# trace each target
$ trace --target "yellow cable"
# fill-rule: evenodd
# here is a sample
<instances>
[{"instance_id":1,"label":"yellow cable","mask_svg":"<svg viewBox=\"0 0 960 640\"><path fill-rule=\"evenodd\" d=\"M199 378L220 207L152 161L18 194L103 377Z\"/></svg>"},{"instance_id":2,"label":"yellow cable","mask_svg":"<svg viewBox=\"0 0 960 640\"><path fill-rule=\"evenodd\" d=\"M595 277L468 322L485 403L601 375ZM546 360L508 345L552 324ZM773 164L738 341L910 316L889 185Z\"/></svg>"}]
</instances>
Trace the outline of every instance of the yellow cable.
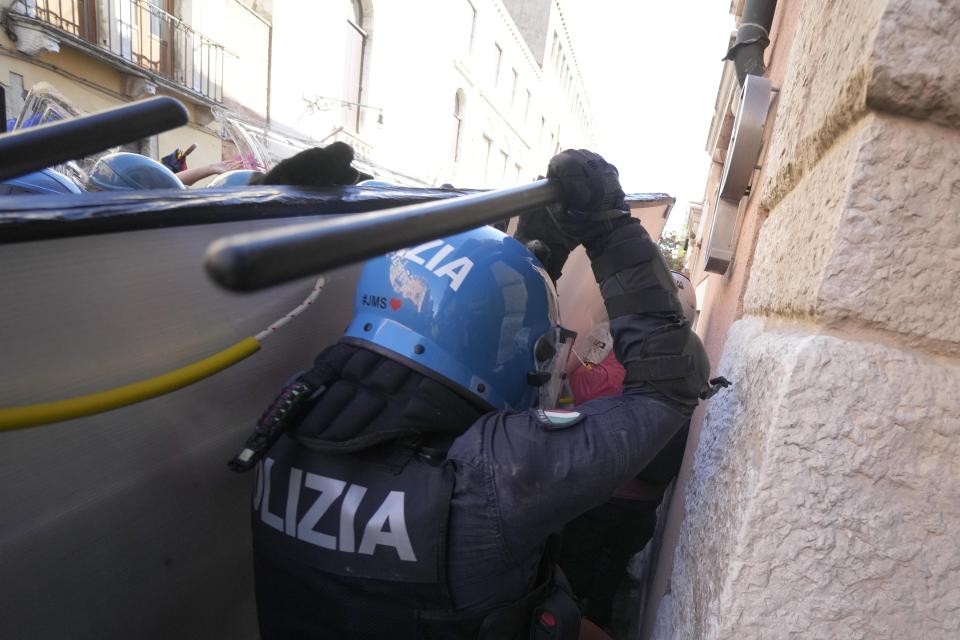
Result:
<instances>
[{"instance_id":1,"label":"yellow cable","mask_svg":"<svg viewBox=\"0 0 960 640\"><path fill-rule=\"evenodd\" d=\"M8 408L0 408L0 431L14 430L77 418L107 411L146 400L175 391L219 372L248 357L260 349L260 344L254 337L248 337L216 354L178 369L150 378L97 393L51 402Z\"/></svg>"}]
</instances>

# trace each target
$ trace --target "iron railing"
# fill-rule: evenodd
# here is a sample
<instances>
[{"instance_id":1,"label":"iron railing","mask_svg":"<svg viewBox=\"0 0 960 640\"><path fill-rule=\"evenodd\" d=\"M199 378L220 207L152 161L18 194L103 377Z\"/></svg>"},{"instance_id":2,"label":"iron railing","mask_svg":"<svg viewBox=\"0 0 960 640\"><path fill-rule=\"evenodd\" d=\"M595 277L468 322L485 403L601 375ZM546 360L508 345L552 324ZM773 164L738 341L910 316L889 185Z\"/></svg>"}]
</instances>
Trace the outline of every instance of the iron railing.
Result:
<instances>
[{"instance_id":1,"label":"iron railing","mask_svg":"<svg viewBox=\"0 0 960 640\"><path fill-rule=\"evenodd\" d=\"M223 76L225 47L200 33L178 18L163 9L169 4L164 0L35 0L26 3L27 15L76 38L86 42L111 55L214 101L221 102L223 98Z\"/></svg>"}]
</instances>

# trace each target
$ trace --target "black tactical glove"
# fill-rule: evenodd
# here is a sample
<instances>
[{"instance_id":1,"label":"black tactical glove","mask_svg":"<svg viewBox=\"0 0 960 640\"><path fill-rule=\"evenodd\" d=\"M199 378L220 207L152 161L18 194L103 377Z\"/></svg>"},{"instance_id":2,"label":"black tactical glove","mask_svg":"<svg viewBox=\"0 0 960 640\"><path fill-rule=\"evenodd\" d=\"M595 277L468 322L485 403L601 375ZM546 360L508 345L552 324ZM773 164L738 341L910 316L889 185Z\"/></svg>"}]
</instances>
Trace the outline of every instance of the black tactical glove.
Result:
<instances>
[{"instance_id":1,"label":"black tactical glove","mask_svg":"<svg viewBox=\"0 0 960 640\"><path fill-rule=\"evenodd\" d=\"M598 154L585 150L575 150L571 149L561 152L549 161L547 177L559 183L564 193L568 209L584 212L596 212L622 208L624 204L624 194L619 181L619 173L615 166L607 162Z\"/></svg>"},{"instance_id":2,"label":"black tactical glove","mask_svg":"<svg viewBox=\"0 0 960 640\"><path fill-rule=\"evenodd\" d=\"M558 279L569 253L581 243L589 246L595 240L605 236L630 217L616 167L597 154L586 150L566 150L553 157L549 164L547 177L556 182L563 192L566 206L552 208L547 211L525 214L520 217L515 238L528 245L533 241L539 241L549 248L549 260L544 264L554 281Z\"/></svg>"},{"instance_id":3,"label":"black tactical glove","mask_svg":"<svg viewBox=\"0 0 960 640\"><path fill-rule=\"evenodd\" d=\"M525 245L538 259L543 265L555 283L561 275L563 267L571 251L579 244L565 235L555 223L551 212L547 210L542 210L524 214L520 216L514 238Z\"/></svg>"},{"instance_id":4,"label":"black tactical glove","mask_svg":"<svg viewBox=\"0 0 960 640\"><path fill-rule=\"evenodd\" d=\"M595 240L606 237L617 227L630 220L630 215L619 180L619 173L615 166L607 162L598 154L585 150L566 150L553 157L549 163L547 177L559 184L564 194L566 208L554 213L554 219L563 234L575 244L584 244L588 251Z\"/></svg>"},{"instance_id":5,"label":"black tactical glove","mask_svg":"<svg viewBox=\"0 0 960 640\"><path fill-rule=\"evenodd\" d=\"M354 156L354 150L344 142L335 142L325 147L316 147L305 150L280 162L266 174L260 183L268 185L291 185L309 187L324 187L355 184L358 180L369 179L368 175L361 173L351 166Z\"/></svg>"}]
</instances>

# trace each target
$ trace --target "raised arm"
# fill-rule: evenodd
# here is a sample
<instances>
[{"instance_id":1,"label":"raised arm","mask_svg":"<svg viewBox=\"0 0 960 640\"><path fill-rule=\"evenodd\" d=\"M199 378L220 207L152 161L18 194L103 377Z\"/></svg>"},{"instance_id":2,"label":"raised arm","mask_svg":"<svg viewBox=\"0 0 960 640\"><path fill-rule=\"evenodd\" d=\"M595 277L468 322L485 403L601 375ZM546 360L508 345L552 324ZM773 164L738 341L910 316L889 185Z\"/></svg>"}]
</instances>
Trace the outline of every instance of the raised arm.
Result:
<instances>
[{"instance_id":1,"label":"raised arm","mask_svg":"<svg viewBox=\"0 0 960 640\"><path fill-rule=\"evenodd\" d=\"M616 354L627 370L623 395L593 400L568 413L538 409L520 413L489 414L458 440L449 454L483 476L498 511L505 549L518 557L578 515L608 499L615 489L642 470L686 422L703 393L708 392L709 363L699 340L683 317L675 286L659 250L639 222L629 216L616 169L597 155L583 151L565 151L551 161L548 176L562 184L570 209L522 218L516 235L522 241L540 240L550 248L549 272L558 278L567 253L581 243L585 246L610 316Z\"/></svg>"}]
</instances>

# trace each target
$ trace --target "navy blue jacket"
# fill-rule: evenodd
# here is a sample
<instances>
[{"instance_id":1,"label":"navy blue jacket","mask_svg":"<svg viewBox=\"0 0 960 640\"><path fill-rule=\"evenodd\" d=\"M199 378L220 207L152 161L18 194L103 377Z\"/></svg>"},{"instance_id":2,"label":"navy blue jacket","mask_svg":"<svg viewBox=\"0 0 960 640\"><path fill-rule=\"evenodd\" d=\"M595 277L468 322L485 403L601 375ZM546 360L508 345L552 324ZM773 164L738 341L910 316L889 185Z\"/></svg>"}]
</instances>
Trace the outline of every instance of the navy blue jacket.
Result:
<instances>
[{"instance_id":1,"label":"navy blue jacket","mask_svg":"<svg viewBox=\"0 0 960 640\"><path fill-rule=\"evenodd\" d=\"M481 609L508 602L523 595L539 561L546 538L574 518L608 500L617 488L639 473L688 420L693 409L665 397L646 385L627 386L622 396L599 398L581 405L571 414L576 420L569 425L555 424L538 411L491 413L481 418L453 443L447 457L454 471L455 483L450 515L448 571L451 590L457 609ZM661 325L660 321L633 315L612 321L612 332L618 353Z\"/></svg>"},{"instance_id":2,"label":"navy blue jacket","mask_svg":"<svg viewBox=\"0 0 960 640\"><path fill-rule=\"evenodd\" d=\"M592 400L570 412L500 411L482 415L451 443L441 467L450 497L442 529L442 556L444 600L456 611L484 612L520 599L531 589L549 536L560 531L567 522L608 500L619 486L638 474L688 421L697 400L677 401L647 381L631 382L629 363L647 358L651 337L667 330L690 332L679 312L620 313L610 319L616 357L629 367L623 395ZM282 505L287 504L287 477L310 467L311 450L285 445L271 453L273 514L253 513L258 597L263 637L282 637L270 629L317 628L323 624L322 608L331 589L346 589L336 602L349 602L352 587L316 581L295 562L273 559L284 555L283 545L292 545L287 558L296 558L296 538L283 534ZM605 299L640 290L673 286L657 252L658 265L628 259L628 264L609 273L600 286ZM638 243L636 252L629 246L618 248L623 255L650 255L652 243L645 233L626 242ZM377 637L375 625L369 637Z\"/></svg>"}]
</instances>

